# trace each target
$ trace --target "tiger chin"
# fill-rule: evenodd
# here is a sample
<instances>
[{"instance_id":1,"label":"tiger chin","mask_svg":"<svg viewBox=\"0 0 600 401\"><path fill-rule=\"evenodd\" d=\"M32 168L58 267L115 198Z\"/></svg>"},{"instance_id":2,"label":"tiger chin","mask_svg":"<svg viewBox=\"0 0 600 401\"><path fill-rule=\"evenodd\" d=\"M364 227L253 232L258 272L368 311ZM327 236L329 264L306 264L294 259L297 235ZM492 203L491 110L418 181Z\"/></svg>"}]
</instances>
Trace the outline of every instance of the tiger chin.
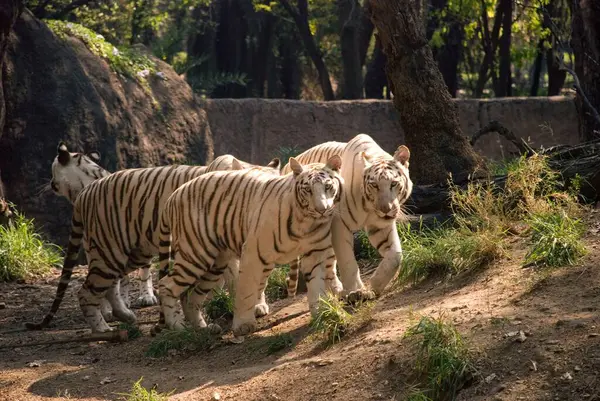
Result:
<instances>
[{"instance_id":1,"label":"tiger chin","mask_svg":"<svg viewBox=\"0 0 600 401\"><path fill-rule=\"evenodd\" d=\"M302 254L307 254L302 270L308 284L308 300L312 313L316 312L319 296L325 293L322 277L323 264L327 261L309 256L312 250L330 247L330 226L340 199L343 183L340 171L342 160L335 154L324 163L302 165L295 158L290 158L291 174L276 176L265 174L260 168L207 174L177 189L168 200L161 218L161 269L168 265L170 254L173 258L173 266L168 275L159 281L159 296L167 327L177 329L184 328L184 322L176 312L178 302L181 298L185 320L195 328L207 328L202 313L203 301L214 286L228 261L239 258L239 275L236 286L233 325L233 334L240 337L256 330L256 308L266 306L263 292L270 274L276 264L283 264Z\"/></svg>"}]
</instances>

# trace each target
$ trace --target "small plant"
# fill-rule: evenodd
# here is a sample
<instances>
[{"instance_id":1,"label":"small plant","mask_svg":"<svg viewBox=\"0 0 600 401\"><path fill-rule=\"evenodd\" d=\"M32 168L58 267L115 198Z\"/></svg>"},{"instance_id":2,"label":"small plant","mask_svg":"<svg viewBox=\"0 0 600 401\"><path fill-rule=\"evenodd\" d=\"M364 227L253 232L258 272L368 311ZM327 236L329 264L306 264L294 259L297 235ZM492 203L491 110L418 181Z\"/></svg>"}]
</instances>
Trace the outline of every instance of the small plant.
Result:
<instances>
[{"instance_id":1,"label":"small plant","mask_svg":"<svg viewBox=\"0 0 600 401\"><path fill-rule=\"evenodd\" d=\"M355 235L355 242L354 246L355 254L358 260L376 260L381 258L378 252L371 244L368 237L366 232L363 230L359 230Z\"/></svg>"},{"instance_id":2,"label":"small plant","mask_svg":"<svg viewBox=\"0 0 600 401\"><path fill-rule=\"evenodd\" d=\"M197 330L187 327L182 330L166 330L162 332L151 342L145 356L157 358L166 356L170 350L183 351L194 351L207 350L213 347L218 342L218 336L211 334L208 329Z\"/></svg>"},{"instance_id":3,"label":"small plant","mask_svg":"<svg viewBox=\"0 0 600 401\"><path fill-rule=\"evenodd\" d=\"M301 152L298 146L294 145L292 146L280 146L277 150L276 155L281 161L283 165L287 164L290 157L295 157L301 153Z\"/></svg>"},{"instance_id":4,"label":"small plant","mask_svg":"<svg viewBox=\"0 0 600 401\"><path fill-rule=\"evenodd\" d=\"M43 240L40 235L36 232L33 220L27 219L21 214L15 211L13 214L13 221L6 226L0 226L0 282L22 279L26 279L43 276L49 272L52 266L59 265L62 261L61 251L60 248Z\"/></svg>"},{"instance_id":5,"label":"small plant","mask_svg":"<svg viewBox=\"0 0 600 401\"><path fill-rule=\"evenodd\" d=\"M233 317L234 305L234 299L225 289L221 288L213 288L213 297L205 305L205 311L208 318L214 321L221 318L225 318L228 319Z\"/></svg>"},{"instance_id":6,"label":"small plant","mask_svg":"<svg viewBox=\"0 0 600 401\"><path fill-rule=\"evenodd\" d=\"M525 265L545 265L551 267L557 267L575 264L579 258L585 254L586 250L581 240L585 230L585 227L582 221L569 216L563 211L540 214L533 214L528 220L532 233L531 239L532 245L525 258Z\"/></svg>"},{"instance_id":7,"label":"small plant","mask_svg":"<svg viewBox=\"0 0 600 401\"><path fill-rule=\"evenodd\" d=\"M267 340L267 354L270 355L290 347L293 345L293 336L288 333L279 333L272 337Z\"/></svg>"},{"instance_id":8,"label":"small plant","mask_svg":"<svg viewBox=\"0 0 600 401\"><path fill-rule=\"evenodd\" d=\"M117 327L122 330L127 330L128 336L128 340L132 340L138 338L142 336L142 333L138 326L134 324L126 323L122 323Z\"/></svg>"},{"instance_id":9,"label":"small plant","mask_svg":"<svg viewBox=\"0 0 600 401\"><path fill-rule=\"evenodd\" d=\"M265 289L265 293L266 297L269 302L273 302L277 300L287 298L287 287L286 278L289 271L289 265L283 265L274 269L271 273L268 279L267 285Z\"/></svg>"},{"instance_id":10,"label":"small plant","mask_svg":"<svg viewBox=\"0 0 600 401\"><path fill-rule=\"evenodd\" d=\"M323 336L327 345L332 345L341 341L344 336L363 327L371 320L373 303L363 303L351 308L352 314L348 311L346 306L343 301L328 293L325 297L320 297L316 315L311 321L310 326L314 332Z\"/></svg>"},{"instance_id":11,"label":"small plant","mask_svg":"<svg viewBox=\"0 0 600 401\"><path fill-rule=\"evenodd\" d=\"M410 340L417 349L414 365L421 384L421 393L416 392L414 400L454 400L457 394L471 379L475 373L475 369L469 357L469 352L460 334L451 324L445 322L443 317L435 318L423 316L417 324L409 328L403 337Z\"/></svg>"},{"instance_id":12,"label":"small plant","mask_svg":"<svg viewBox=\"0 0 600 401\"><path fill-rule=\"evenodd\" d=\"M118 394L122 396L122 400L127 401L167 401L172 392L167 394L159 393L154 389L148 390L141 384L143 377L134 383L130 392L126 394Z\"/></svg>"}]
</instances>

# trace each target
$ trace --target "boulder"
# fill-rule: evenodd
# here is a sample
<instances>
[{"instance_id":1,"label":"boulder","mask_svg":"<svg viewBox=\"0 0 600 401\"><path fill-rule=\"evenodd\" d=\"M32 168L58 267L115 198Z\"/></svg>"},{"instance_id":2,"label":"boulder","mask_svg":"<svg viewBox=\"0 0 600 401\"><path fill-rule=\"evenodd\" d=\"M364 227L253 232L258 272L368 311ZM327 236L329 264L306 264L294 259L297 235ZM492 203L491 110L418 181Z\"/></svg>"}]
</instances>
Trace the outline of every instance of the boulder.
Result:
<instances>
[{"instance_id":1,"label":"boulder","mask_svg":"<svg viewBox=\"0 0 600 401\"><path fill-rule=\"evenodd\" d=\"M125 168L154 166L183 161L193 164L205 164L212 161L214 155L212 137L206 114L198 105L188 84L165 63L145 53L155 66L155 70L131 76L119 71L107 56L89 51L93 47L80 36L70 33L57 35L26 9L21 13L9 37L2 78L6 113L4 129L0 133L0 168L7 198L29 217L33 218L49 239L62 246L66 245L70 227L71 208L69 203L51 192L48 185L51 177L51 164L55 156L58 142L63 139L72 151L98 150L101 154L103 166L111 171ZM120 51L111 47L116 55ZM91 39L103 39L97 36Z\"/></svg>"}]
</instances>

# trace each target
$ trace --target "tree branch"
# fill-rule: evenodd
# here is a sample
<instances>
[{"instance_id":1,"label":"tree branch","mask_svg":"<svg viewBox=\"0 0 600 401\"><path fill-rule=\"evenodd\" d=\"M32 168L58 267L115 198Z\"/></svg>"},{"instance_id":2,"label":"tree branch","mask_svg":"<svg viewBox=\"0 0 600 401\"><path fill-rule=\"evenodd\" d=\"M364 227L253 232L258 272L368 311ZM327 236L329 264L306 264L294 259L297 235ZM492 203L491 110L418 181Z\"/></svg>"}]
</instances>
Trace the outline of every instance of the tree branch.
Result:
<instances>
[{"instance_id":1,"label":"tree branch","mask_svg":"<svg viewBox=\"0 0 600 401\"><path fill-rule=\"evenodd\" d=\"M583 90L582 90L580 82L578 77L574 70L563 65L561 65L559 69L566 72L572 76L574 81L573 85L574 89L581 97L585 106L589 109L592 116L598 125L600 125L600 114L590 101ZM594 131L594 135L600 136L600 132ZM557 58L558 62L562 64L562 61Z\"/></svg>"},{"instance_id":2,"label":"tree branch","mask_svg":"<svg viewBox=\"0 0 600 401\"><path fill-rule=\"evenodd\" d=\"M513 132L508 129L496 120L491 120L487 125L483 127L479 130L471 137L470 142L471 146L474 146L477 140L484 135L493 132L495 132L509 141L518 149L520 153L528 155L535 153L522 139L518 139Z\"/></svg>"}]
</instances>

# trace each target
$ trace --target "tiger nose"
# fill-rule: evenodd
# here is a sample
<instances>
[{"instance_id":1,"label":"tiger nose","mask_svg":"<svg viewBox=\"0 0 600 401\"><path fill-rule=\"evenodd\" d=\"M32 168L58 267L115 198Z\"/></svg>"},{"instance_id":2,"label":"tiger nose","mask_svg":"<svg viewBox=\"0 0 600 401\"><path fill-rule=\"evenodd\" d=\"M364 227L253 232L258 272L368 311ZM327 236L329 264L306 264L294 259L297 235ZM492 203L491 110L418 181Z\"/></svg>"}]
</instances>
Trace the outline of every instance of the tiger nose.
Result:
<instances>
[{"instance_id":1,"label":"tiger nose","mask_svg":"<svg viewBox=\"0 0 600 401\"><path fill-rule=\"evenodd\" d=\"M392 204L388 203L381 203L380 206L380 210L382 213L386 213L390 212L392 208Z\"/></svg>"}]
</instances>

